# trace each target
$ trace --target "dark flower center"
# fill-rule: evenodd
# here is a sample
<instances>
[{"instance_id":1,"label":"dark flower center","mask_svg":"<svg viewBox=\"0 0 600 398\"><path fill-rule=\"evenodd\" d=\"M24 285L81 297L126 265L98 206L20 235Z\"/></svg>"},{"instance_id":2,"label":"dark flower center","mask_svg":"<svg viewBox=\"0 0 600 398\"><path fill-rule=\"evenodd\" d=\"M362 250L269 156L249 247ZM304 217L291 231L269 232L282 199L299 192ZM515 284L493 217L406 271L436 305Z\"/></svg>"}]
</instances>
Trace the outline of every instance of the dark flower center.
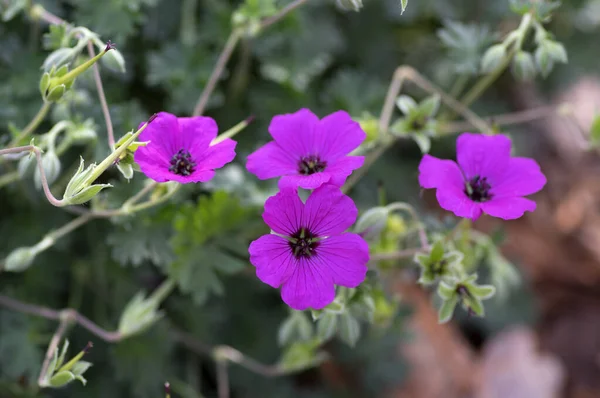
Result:
<instances>
[{"instance_id":1,"label":"dark flower center","mask_svg":"<svg viewBox=\"0 0 600 398\"><path fill-rule=\"evenodd\" d=\"M321 160L318 156L314 155L310 155L301 158L298 165L299 169L299 173L303 175L312 175L312 174L324 171L326 167L326 162Z\"/></svg>"},{"instance_id":2,"label":"dark flower center","mask_svg":"<svg viewBox=\"0 0 600 398\"><path fill-rule=\"evenodd\" d=\"M195 168L196 164L192 159L191 155L188 150L181 149L171 158L170 163L169 171L175 174L183 176L188 176L193 173Z\"/></svg>"},{"instance_id":3,"label":"dark flower center","mask_svg":"<svg viewBox=\"0 0 600 398\"><path fill-rule=\"evenodd\" d=\"M465 187L465 192L470 199L476 202L484 202L489 200L492 198L492 194L489 192L491 188L490 184L487 182L487 178L485 177L482 178L478 176L474 176L471 180L468 181L468 186Z\"/></svg>"},{"instance_id":4,"label":"dark flower center","mask_svg":"<svg viewBox=\"0 0 600 398\"><path fill-rule=\"evenodd\" d=\"M289 243L291 249L293 253L296 258L309 257L315 254L315 249L319 246L319 242L316 235L312 234L307 228L301 228L291 236L292 239Z\"/></svg>"}]
</instances>

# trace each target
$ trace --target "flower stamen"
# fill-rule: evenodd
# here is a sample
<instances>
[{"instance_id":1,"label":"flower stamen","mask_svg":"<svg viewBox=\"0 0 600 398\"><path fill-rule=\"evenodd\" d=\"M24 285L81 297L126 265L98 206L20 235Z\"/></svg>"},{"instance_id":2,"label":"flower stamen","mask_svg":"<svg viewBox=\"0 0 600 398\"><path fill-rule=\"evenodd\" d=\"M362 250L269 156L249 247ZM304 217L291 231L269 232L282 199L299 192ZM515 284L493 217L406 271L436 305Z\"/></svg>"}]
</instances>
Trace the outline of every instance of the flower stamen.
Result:
<instances>
[{"instance_id":1,"label":"flower stamen","mask_svg":"<svg viewBox=\"0 0 600 398\"><path fill-rule=\"evenodd\" d=\"M298 164L299 169L298 170L300 174L305 175L311 175L319 172L323 172L327 166L326 162L321 160L318 156L314 155L310 155L301 158Z\"/></svg>"},{"instance_id":2,"label":"flower stamen","mask_svg":"<svg viewBox=\"0 0 600 398\"><path fill-rule=\"evenodd\" d=\"M319 240L317 236L311 233L308 229L304 228L300 228L298 231L290 236L294 239L289 241L290 248L291 248L293 253L296 258L309 257L313 256L317 247L319 246Z\"/></svg>"},{"instance_id":3,"label":"flower stamen","mask_svg":"<svg viewBox=\"0 0 600 398\"><path fill-rule=\"evenodd\" d=\"M484 202L492 199L492 194L490 193L491 187L487 181L487 177L481 177L477 175L467 182L464 191L467 196L472 200L476 202Z\"/></svg>"},{"instance_id":4,"label":"flower stamen","mask_svg":"<svg viewBox=\"0 0 600 398\"><path fill-rule=\"evenodd\" d=\"M194 172L196 164L192 159L190 152L181 148L172 158L170 161L171 166L169 167L169 171L175 174L183 176L189 176Z\"/></svg>"}]
</instances>

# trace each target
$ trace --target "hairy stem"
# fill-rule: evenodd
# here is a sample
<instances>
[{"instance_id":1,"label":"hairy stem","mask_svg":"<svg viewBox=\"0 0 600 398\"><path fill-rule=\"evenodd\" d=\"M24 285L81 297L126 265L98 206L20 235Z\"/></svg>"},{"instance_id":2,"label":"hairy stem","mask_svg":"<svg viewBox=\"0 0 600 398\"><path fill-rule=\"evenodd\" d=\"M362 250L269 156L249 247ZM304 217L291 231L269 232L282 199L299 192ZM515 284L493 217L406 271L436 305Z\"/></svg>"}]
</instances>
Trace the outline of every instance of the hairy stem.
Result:
<instances>
[{"instance_id":1,"label":"hairy stem","mask_svg":"<svg viewBox=\"0 0 600 398\"><path fill-rule=\"evenodd\" d=\"M65 206L64 201L56 199L50 190L45 173L43 168L42 161L41 150L35 146L31 145L27 146L18 147L3 149L0 150L0 156L8 154L20 153L25 152L34 152L37 162L40 174L42 184L45 195L49 202L53 205L57 207Z\"/></svg>"},{"instance_id":2,"label":"hairy stem","mask_svg":"<svg viewBox=\"0 0 600 398\"><path fill-rule=\"evenodd\" d=\"M276 14L268 18L265 18L261 23L261 30L268 27L279 21L292 11L306 3L309 0L295 0L282 9Z\"/></svg>"},{"instance_id":3,"label":"hairy stem","mask_svg":"<svg viewBox=\"0 0 600 398\"><path fill-rule=\"evenodd\" d=\"M8 147L16 145L23 140L31 135L35 130L39 126L46 116L52 104L48 102L44 102L34 117L30 122L21 132L17 137L15 137L9 145Z\"/></svg>"},{"instance_id":4,"label":"hairy stem","mask_svg":"<svg viewBox=\"0 0 600 398\"><path fill-rule=\"evenodd\" d=\"M99 338L107 342L116 342L122 339L121 333L109 331L102 328L89 319L73 309L65 309L59 311L45 307L21 302L13 298L0 294L0 306L22 313L37 316L51 320L61 320L66 319L70 322L73 322L80 325Z\"/></svg>"},{"instance_id":5,"label":"hairy stem","mask_svg":"<svg viewBox=\"0 0 600 398\"><path fill-rule=\"evenodd\" d=\"M38 379L38 387L47 387L47 379L52 376L47 374L49 370L49 365L53 357L55 352L58 348L58 346L71 322L70 318L66 316L60 317L60 322L58 327L53 336L46 352L45 358Z\"/></svg>"},{"instance_id":6,"label":"hairy stem","mask_svg":"<svg viewBox=\"0 0 600 398\"><path fill-rule=\"evenodd\" d=\"M206 85L193 111L193 116L198 116L202 115L219 79L224 71L225 67L231 56L237 44L241 37L241 31L237 30L233 30L230 35L221 53Z\"/></svg>"},{"instance_id":7,"label":"hairy stem","mask_svg":"<svg viewBox=\"0 0 600 398\"><path fill-rule=\"evenodd\" d=\"M94 78L105 122L107 130L108 142L110 149L114 149L115 142L112 122L108 105L104 91L100 73L98 64L96 62L93 67ZM94 58L96 56L92 41L88 41L87 45L88 53L90 58Z\"/></svg>"}]
</instances>

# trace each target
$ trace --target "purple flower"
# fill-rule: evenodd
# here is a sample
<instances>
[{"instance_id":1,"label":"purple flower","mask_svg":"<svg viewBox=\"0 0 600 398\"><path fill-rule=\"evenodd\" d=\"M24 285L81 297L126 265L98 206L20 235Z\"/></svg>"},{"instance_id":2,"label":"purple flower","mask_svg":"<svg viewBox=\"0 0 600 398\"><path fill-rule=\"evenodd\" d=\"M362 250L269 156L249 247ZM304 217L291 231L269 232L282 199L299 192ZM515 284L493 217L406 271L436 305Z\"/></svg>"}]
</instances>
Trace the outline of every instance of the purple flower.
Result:
<instances>
[{"instance_id":1,"label":"purple flower","mask_svg":"<svg viewBox=\"0 0 600 398\"><path fill-rule=\"evenodd\" d=\"M139 165L143 173L148 177L158 182L175 181L180 183L205 182L213 178L215 169L222 167L234 159L236 142L230 139L226 139L216 145L210 145L217 135L218 129L216 122L212 119L207 117L180 117L161 111L139 136L138 141L149 141L148 145L139 147L134 154L134 159Z\"/></svg>"},{"instance_id":2,"label":"purple flower","mask_svg":"<svg viewBox=\"0 0 600 398\"><path fill-rule=\"evenodd\" d=\"M547 182L537 163L532 159L510 156L511 142L506 136L498 135L493 136L465 133L457 138L457 163L450 160L442 160L428 155L424 156L419 166L419 183L424 188L437 188L436 195L441 208L454 212L456 216L477 220L483 212L489 215L507 220L521 217L525 211L535 211L536 202L522 197L540 191Z\"/></svg>"},{"instance_id":3,"label":"purple flower","mask_svg":"<svg viewBox=\"0 0 600 398\"><path fill-rule=\"evenodd\" d=\"M250 261L256 268L257 277L265 283L276 288L281 287L282 300L297 311L309 308L320 309L331 303L335 297L335 285L355 287L364 281L367 270L366 265L369 259L369 249L365 240L355 233L344 233L356 220L357 210L352 200L343 194L338 187L327 184L313 191L304 205L300 199L295 188L284 188L277 194L266 201L263 219L274 233L262 236L249 246Z\"/></svg>"},{"instance_id":4,"label":"purple flower","mask_svg":"<svg viewBox=\"0 0 600 398\"><path fill-rule=\"evenodd\" d=\"M342 186L352 171L361 167L364 161L363 156L346 156L363 142L366 135L357 122L353 121L346 111L338 111L325 117L321 120L308 109L300 109L297 113L274 116L269 127L269 131L274 140L260 148L248 157L247 169L262 180L281 176L278 187L300 187L306 189L314 189L326 183Z\"/></svg>"}]
</instances>

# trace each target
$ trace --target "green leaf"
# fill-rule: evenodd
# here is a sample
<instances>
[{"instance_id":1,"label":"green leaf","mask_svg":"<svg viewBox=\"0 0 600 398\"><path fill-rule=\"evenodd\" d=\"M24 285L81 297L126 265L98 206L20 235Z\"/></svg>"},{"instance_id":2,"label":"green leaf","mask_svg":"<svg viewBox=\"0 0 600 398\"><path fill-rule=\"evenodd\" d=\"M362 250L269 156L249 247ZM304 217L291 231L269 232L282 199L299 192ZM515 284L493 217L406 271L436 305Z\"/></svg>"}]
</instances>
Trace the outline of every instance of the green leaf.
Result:
<instances>
[{"instance_id":1,"label":"green leaf","mask_svg":"<svg viewBox=\"0 0 600 398\"><path fill-rule=\"evenodd\" d=\"M436 94L431 96L430 96L423 100L419 105L419 113L428 117L432 117L436 114L439 109L440 103L440 96Z\"/></svg>"},{"instance_id":2,"label":"green leaf","mask_svg":"<svg viewBox=\"0 0 600 398\"><path fill-rule=\"evenodd\" d=\"M402 0L400 1L401 7L401 14L403 14L406 9L406 8L408 4L408 0Z\"/></svg>"},{"instance_id":3,"label":"green leaf","mask_svg":"<svg viewBox=\"0 0 600 398\"><path fill-rule=\"evenodd\" d=\"M442 259L444 255L444 247L442 239L438 240L433 244L429 258L430 261L436 263L442 260Z\"/></svg>"},{"instance_id":4,"label":"green leaf","mask_svg":"<svg viewBox=\"0 0 600 398\"><path fill-rule=\"evenodd\" d=\"M338 324L338 335L341 339L343 341L350 346L354 347L360 336L360 325L358 321L355 317L348 313L343 314L339 315Z\"/></svg>"},{"instance_id":5,"label":"green leaf","mask_svg":"<svg viewBox=\"0 0 600 398\"><path fill-rule=\"evenodd\" d=\"M438 316L439 323L445 323L449 321L452 317L455 308L458 302L458 297L454 296L448 300L445 300L441 306L439 311Z\"/></svg>"},{"instance_id":6,"label":"green leaf","mask_svg":"<svg viewBox=\"0 0 600 398\"><path fill-rule=\"evenodd\" d=\"M447 283L443 281L441 281L438 286L438 290L437 291L439 296L444 300L450 300L451 298L456 296L456 289L455 285L450 285Z\"/></svg>"},{"instance_id":7,"label":"green leaf","mask_svg":"<svg viewBox=\"0 0 600 398\"><path fill-rule=\"evenodd\" d=\"M406 95L401 95L397 98L396 103L397 107L406 115L410 114L412 110L416 109L418 106L415 100L412 98Z\"/></svg>"},{"instance_id":8,"label":"green leaf","mask_svg":"<svg viewBox=\"0 0 600 398\"><path fill-rule=\"evenodd\" d=\"M179 208L174 221L175 234L171 240L171 245L176 256L174 261L166 266L167 274L176 281L182 292L191 294L195 302L200 305L212 294L223 294L223 288L219 278L219 274L233 274L239 272L248 265L247 257L247 238L240 234L239 226L254 219L258 221L258 213L256 208L243 206L238 199L223 191L216 191L209 197L202 197L195 206L189 205Z\"/></svg>"},{"instance_id":9,"label":"green leaf","mask_svg":"<svg viewBox=\"0 0 600 398\"><path fill-rule=\"evenodd\" d=\"M278 333L278 342L280 346L285 346L300 341L307 341L311 339L313 335L313 324L303 312L297 311L293 311L290 315L282 324Z\"/></svg>"},{"instance_id":10,"label":"green leaf","mask_svg":"<svg viewBox=\"0 0 600 398\"><path fill-rule=\"evenodd\" d=\"M600 114L596 114L593 119L592 124L590 130L590 138L592 145L596 146L600 144Z\"/></svg>"},{"instance_id":11,"label":"green leaf","mask_svg":"<svg viewBox=\"0 0 600 398\"><path fill-rule=\"evenodd\" d=\"M112 258L124 266L128 265L139 266L146 262L150 262L156 265L165 266L173 261L175 258L173 251L169 243L169 238L172 234L171 229L172 220L175 214L173 208L166 207L161 209L154 214L150 215L141 214L126 220L120 225L114 227L107 237L106 241L112 248L111 252Z\"/></svg>"},{"instance_id":12,"label":"green leaf","mask_svg":"<svg viewBox=\"0 0 600 398\"><path fill-rule=\"evenodd\" d=\"M61 371L50 378L49 385L55 388L59 388L64 386L75 380L75 375L69 371Z\"/></svg>"},{"instance_id":13,"label":"green leaf","mask_svg":"<svg viewBox=\"0 0 600 398\"><path fill-rule=\"evenodd\" d=\"M325 342L331 339L335 333L337 328L338 315L331 313L325 313L317 322L316 336L320 341Z\"/></svg>"}]
</instances>

